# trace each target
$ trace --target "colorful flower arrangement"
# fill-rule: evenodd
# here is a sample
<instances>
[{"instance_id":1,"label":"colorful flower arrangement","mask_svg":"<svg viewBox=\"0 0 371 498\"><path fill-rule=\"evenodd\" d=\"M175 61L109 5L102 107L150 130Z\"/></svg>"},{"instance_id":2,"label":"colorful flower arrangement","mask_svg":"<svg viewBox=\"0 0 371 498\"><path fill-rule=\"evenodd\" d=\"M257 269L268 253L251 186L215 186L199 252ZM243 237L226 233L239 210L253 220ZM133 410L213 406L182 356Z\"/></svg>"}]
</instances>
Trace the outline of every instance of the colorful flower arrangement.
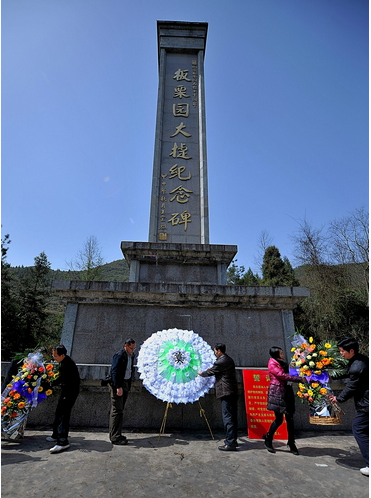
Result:
<instances>
[{"instance_id":1,"label":"colorful flower arrangement","mask_svg":"<svg viewBox=\"0 0 371 498\"><path fill-rule=\"evenodd\" d=\"M299 383L299 389L296 394L302 401L308 403L312 415L328 416L330 402L327 396L332 392L329 384L330 376L334 379L344 374L346 370L347 362L343 358L340 353L337 346L337 342L333 340L323 340L316 343L311 336L307 341L302 335L297 335L292 342L293 346L291 350L293 354L290 365L290 374L302 377L307 382Z\"/></svg>"},{"instance_id":2,"label":"colorful flower arrangement","mask_svg":"<svg viewBox=\"0 0 371 498\"><path fill-rule=\"evenodd\" d=\"M52 363L44 365L43 355L39 352L31 353L25 358L22 366L18 372L4 390L1 396L1 429L3 434L11 439L15 439L23 430L29 412L42 401L52 394L51 384L59 375Z\"/></svg>"},{"instance_id":3,"label":"colorful flower arrangement","mask_svg":"<svg viewBox=\"0 0 371 498\"><path fill-rule=\"evenodd\" d=\"M203 371L212 366L215 360L215 356L211 347L197 334L192 331L176 329L167 329L155 333L143 343L138 354L137 365L144 386L158 399L172 403L192 403L206 394L216 381L214 377L198 377L198 372Z\"/></svg>"}]
</instances>

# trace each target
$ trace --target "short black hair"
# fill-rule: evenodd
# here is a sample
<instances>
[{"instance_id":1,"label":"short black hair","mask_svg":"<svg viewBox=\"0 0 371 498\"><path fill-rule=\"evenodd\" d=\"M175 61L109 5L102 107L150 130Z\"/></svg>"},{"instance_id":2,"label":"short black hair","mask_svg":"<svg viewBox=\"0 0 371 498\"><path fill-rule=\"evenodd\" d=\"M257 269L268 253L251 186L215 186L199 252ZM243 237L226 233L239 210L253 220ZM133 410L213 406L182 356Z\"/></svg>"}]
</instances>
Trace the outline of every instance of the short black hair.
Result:
<instances>
[{"instance_id":1,"label":"short black hair","mask_svg":"<svg viewBox=\"0 0 371 498\"><path fill-rule=\"evenodd\" d=\"M349 353L352 348L356 354L359 350L359 345L357 341L354 338L350 337L345 337L338 342L337 346L342 348L343 349Z\"/></svg>"},{"instance_id":2,"label":"short black hair","mask_svg":"<svg viewBox=\"0 0 371 498\"><path fill-rule=\"evenodd\" d=\"M226 348L225 344L219 343L218 343L214 346L214 350L219 350L224 354L226 350Z\"/></svg>"},{"instance_id":3,"label":"short black hair","mask_svg":"<svg viewBox=\"0 0 371 498\"><path fill-rule=\"evenodd\" d=\"M125 345L131 346L129 345L134 344L135 344L135 340L131 338L130 338L125 341Z\"/></svg>"},{"instance_id":4,"label":"short black hair","mask_svg":"<svg viewBox=\"0 0 371 498\"><path fill-rule=\"evenodd\" d=\"M282 348L275 346L273 347L271 347L269 351L270 356L275 359L278 359L280 355L280 351L283 351Z\"/></svg>"},{"instance_id":5,"label":"short black hair","mask_svg":"<svg viewBox=\"0 0 371 498\"><path fill-rule=\"evenodd\" d=\"M56 350L58 354L58 356L65 355L67 354L67 350L65 346L63 344L59 344L52 349L55 350Z\"/></svg>"}]
</instances>

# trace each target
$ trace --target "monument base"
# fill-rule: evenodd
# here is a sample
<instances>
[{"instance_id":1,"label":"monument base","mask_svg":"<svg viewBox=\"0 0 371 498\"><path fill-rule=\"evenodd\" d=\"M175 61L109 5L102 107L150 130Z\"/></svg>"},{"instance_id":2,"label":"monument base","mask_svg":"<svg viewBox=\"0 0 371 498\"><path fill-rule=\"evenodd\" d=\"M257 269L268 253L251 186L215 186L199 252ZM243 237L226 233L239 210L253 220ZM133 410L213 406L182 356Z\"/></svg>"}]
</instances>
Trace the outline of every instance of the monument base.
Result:
<instances>
[{"instance_id":1,"label":"monument base","mask_svg":"<svg viewBox=\"0 0 371 498\"><path fill-rule=\"evenodd\" d=\"M193 244L169 243L130 242L123 241L121 245L121 249L130 269L129 282L179 283L196 284L214 284L225 285L227 281L227 269L237 252L237 245L229 245Z\"/></svg>"}]
</instances>

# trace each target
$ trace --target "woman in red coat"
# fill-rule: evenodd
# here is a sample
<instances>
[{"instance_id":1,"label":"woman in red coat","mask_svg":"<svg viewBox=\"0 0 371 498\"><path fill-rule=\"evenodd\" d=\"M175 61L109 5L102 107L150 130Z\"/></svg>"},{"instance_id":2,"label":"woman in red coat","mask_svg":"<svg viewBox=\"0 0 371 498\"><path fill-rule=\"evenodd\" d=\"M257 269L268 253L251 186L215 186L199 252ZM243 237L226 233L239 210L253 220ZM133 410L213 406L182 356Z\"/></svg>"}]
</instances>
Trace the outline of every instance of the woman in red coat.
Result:
<instances>
[{"instance_id":1,"label":"woman in red coat","mask_svg":"<svg viewBox=\"0 0 371 498\"><path fill-rule=\"evenodd\" d=\"M266 435L264 435L266 449L271 453L275 453L272 443L274 434L283 422L283 416L285 413L288 435L288 446L291 452L295 455L299 454L295 444L293 415L295 411L295 400L293 391L291 385L288 385L288 382L301 382L303 378L296 376L292 376L288 374L289 370L288 364L283 361L283 350L278 347L272 347L269 352L271 357L268 363L268 369L270 377L270 383L268 391L268 398L267 409L275 412L275 419Z\"/></svg>"}]
</instances>

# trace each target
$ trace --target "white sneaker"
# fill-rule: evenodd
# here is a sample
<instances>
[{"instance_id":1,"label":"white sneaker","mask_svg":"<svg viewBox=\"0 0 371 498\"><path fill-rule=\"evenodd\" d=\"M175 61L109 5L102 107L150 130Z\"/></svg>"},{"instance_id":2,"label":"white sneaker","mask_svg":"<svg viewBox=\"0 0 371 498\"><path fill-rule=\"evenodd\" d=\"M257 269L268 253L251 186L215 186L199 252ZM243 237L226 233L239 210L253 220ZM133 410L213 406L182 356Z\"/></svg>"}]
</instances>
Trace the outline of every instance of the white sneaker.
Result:
<instances>
[{"instance_id":1,"label":"white sneaker","mask_svg":"<svg viewBox=\"0 0 371 498\"><path fill-rule=\"evenodd\" d=\"M69 448L70 446L70 444L66 444L68 445L56 445L48 451L51 453L58 453Z\"/></svg>"},{"instance_id":2,"label":"white sneaker","mask_svg":"<svg viewBox=\"0 0 371 498\"><path fill-rule=\"evenodd\" d=\"M48 436L47 438L46 436L46 441L51 442L56 442L57 440L58 439L51 437L53 436Z\"/></svg>"},{"instance_id":3,"label":"white sneaker","mask_svg":"<svg viewBox=\"0 0 371 498\"><path fill-rule=\"evenodd\" d=\"M365 468L361 468L360 471L363 475L368 476L369 476L369 467L363 467Z\"/></svg>"}]
</instances>

